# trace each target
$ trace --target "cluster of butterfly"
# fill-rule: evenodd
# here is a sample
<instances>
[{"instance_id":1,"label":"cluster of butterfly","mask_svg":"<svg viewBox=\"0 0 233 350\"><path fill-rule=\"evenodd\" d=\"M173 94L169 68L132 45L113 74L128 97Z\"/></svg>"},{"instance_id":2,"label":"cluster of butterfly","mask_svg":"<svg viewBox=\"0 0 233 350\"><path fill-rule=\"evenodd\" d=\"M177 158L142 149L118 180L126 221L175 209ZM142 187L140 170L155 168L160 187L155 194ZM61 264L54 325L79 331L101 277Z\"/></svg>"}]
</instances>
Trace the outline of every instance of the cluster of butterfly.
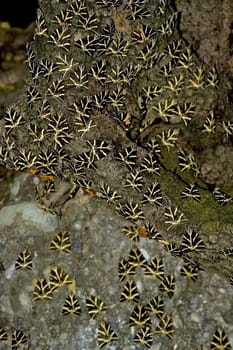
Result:
<instances>
[{"instance_id":1,"label":"cluster of butterfly","mask_svg":"<svg viewBox=\"0 0 233 350\"><path fill-rule=\"evenodd\" d=\"M135 281L133 277L136 273L136 268L143 268L145 276L154 276L159 279L160 283L158 288L160 292L164 292L171 298L173 297L175 286L175 277L172 275L164 276L164 264L161 257L156 257L148 263L139 249L135 246L133 246L129 253L128 259L122 258L119 260L118 273L120 281L124 283L120 296L120 302L132 302L136 303L130 316L128 323L130 327L135 326L140 328L133 338L133 342L137 342L146 347L150 348L152 344L154 334L166 335L169 339L173 339L174 328L173 327L172 315L164 313L164 300L162 294L158 294L145 305L140 300L140 295ZM155 315L159 320L159 324L153 332L152 330L152 324L151 315Z\"/></svg>"},{"instance_id":2,"label":"cluster of butterfly","mask_svg":"<svg viewBox=\"0 0 233 350\"><path fill-rule=\"evenodd\" d=\"M159 182L158 183L157 178L160 174L160 147L156 140L152 140L146 144L146 146L148 152L140 163L139 159L137 149L130 146L125 148L125 149L117 154L116 159L121 162L131 171L129 175L122 183L122 188L132 188L136 193L140 194L145 187L146 182L151 183L140 200L141 205L147 204L147 203L161 207L164 201L162 195ZM143 221L145 218L145 214L137 202L132 199L128 199L127 201L121 201L122 196L114 190L108 185L102 184L99 191L100 193L100 197L104 199L109 203L115 204L118 212L124 216L128 220L134 222ZM164 221L169 225L168 230L186 220L183 217L183 213L179 213L178 208L173 208L170 206L166 206L164 215L165 215L167 221ZM196 188L191 188L192 193L190 193L190 189L186 188L181 195L182 198L186 198L196 196Z\"/></svg>"},{"instance_id":3,"label":"cluster of butterfly","mask_svg":"<svg viewBox=\"0 0 233 350\"><path fill-rule=\"evenodd\" d=\"M131 313L128 323L129 326L140 327L133 339L133 342L139 343L145 347L150 348L153 342L153 335L158 334L173 339L174 329L172 315L165 313L164 295L161 293L165 293L169 298L173 297L175 289L175 278L172 274L165 276L165 270L162 257L159 256L152 259L148 262L138 247L134 245L130 251L127 259L121 257L118 267L118 273L120 281L124 283L121 290L120 298L120 302L134 302L136 304ZM155 276L159 282L158 289L159 293L146 304L140 302L140 295L135 278L137 268L142 268L145 276ZM175 256L181 256L181 254L197 250L203 250L204 244L197 232L193 230L188 230L183 238L183 242L180 248L173 246L173 244L165 245L165 249L169 251ZM220 327L218 327L213 337L211 344L211 350L227 349L228 350L232 349L225 331ZM191 262L187 256L182 256L186 264L180 269L180 274L187 276L196 282L198 271L201 267L194 262ZM134 231L134 240L136 227L129 227L125 227L121 230L128 236L129 231ZM154 331L152 328L152 314L158 319L158 324ZM154 236L158 242L165 242L161 239L161 235L154 229ZM198 347L197 350L201 349L203 347ZM138 232L141 232L138 227Z\"/></svg>"},{"instance_id":4,"label":"cluster of butterfly","mask_svg":"<svg viewBox=\"0 0 233 350\"><path fill-rule=\"evenodd\" d=\"M127 178L122 180L122 188L132 188L136 193L134 197L139 195L146 186L146 183L151 183L143 194L142 198L139 199L142 205L149 203L150 204L158 206L164 206L165 210L164 214L165 218L165 223L169 225L167 229L169 230L186 221L183 213L179 212L178 208L167 205L162 195L162 192L157 178L160 174L160 157L161 153L159 143L154 139L146 144L147 154L142 159L138 155L137 149L130 146L117 154L116 159L121 162L131 171ZM118 212L124 216L128 220L134 223L145 219L145 215L138 202L134 201L133 199L129 199L126 201L121 201L122 195L106 184L102 184L100 191L100 197L104 199L109 203L115 204ZM199 171L198 166L192 154L190 154L184 151L180 151L178 156L181 172L188 170L194 171L197 176ZM192 183L184 188L180 195L181 200L190 199L200 202L201 198L198 183ZM233 204L232 196L228 195L217 188L213 190L206 189L211 193L213 198L221 205Z\"/></svg>"},{"instance_id":5,"label":"cluster of butterfly","mask_svg":"<svg viewBox=\"0 0 233 350\"><path fill-rule=\"evenodd\" d=\"M64 103L67 89L77 88L83 90L88 89L92 79L97 84L98 92L92 96L79 98L80 103L74 104L76 114L74 118L82 135L94 126L89 114L95 109L102 112L106 105L110 104L110 115L119 113L118 120L122 123L122 114L121 109L126 105L126 93L125 86L132 84L142 69L140 57L147 62L155 45L147 45L147 40L155 40L156 32L147 25L141 24L142 28L133 31L131 39L124 40L122 33L118 32L114 21L109 19L103 29L93 9L89 9L86 0L78 0L66 5L51 21L47 21L44 11L39 9L36 24L35 41L45 38L55 52L55 61L50 61L46 58L37 59L32 44L28 44L27 48L28 54L27 62L31 75L33 84L26 89L27 102L30 110L36 108L39 117L37 123L25 120L19 112L9 108L5 117L5 126L8 137L16 129L21 126L26 125L33 142L41 146L49 139L53 139L53 148L57 151L64 147L73 137L73 133L69 125L69 120L61 113L51 114L51 109L54 110L53 101ZM107 7L111 14L121 5L126 14L126 18L134 21L146 19L149 13L146 1L130 0L126 5L121 1L103 4L97 1L95 5ZM88 72L84 65L70 57L70 52L72 40L80 55L91 56L94 62ZM146 45L139 53L138 62L128 64L125 59L131 44L133 50L138 43ZM160 0L158 8L158 17L167 15L167 3ZM176 16L170 15L164 28L168 27L175 28ZM48 85L45 94L39 85L40 81L45 81ZM71 30L72 25L80 32L76 41ZM180 44L173 44L166 49L169 54L172 49L177 50ZM113 65L108 62L109 56L116 60ZM28 158L27 164L23 166L28 168L31 163ZM167 28L164 35L168 34L171 29ZM164 32L159 27L157 33ZM17 148L12 142L10 147ZM34 158L31 152L30 161ZM152 91L148 96L152 97ZM24 148L19 151L24 152Z\"/></svg>"},{"instance_id":6,"label":"cluster of butterfly","mask_svg":"<svg viewBox=\"0 0 233 350\"><path fill-rule=\"evenodd\" d=\"M139 241L140 237L146 237L155 241L163 245L164 249L172 255L172 256L181 258L184 263L179 273L183 276L189 277L191 280L196 281L198 277L198 273L201 269L201 265L191 258L190 259L189 253L202 251L206 247L198 232L192 229L188 229L183 235L182 239L182 243L179 245L173 242L168 242L156 229L153 225L147 223L143 226L132 225L128 226L124 226L121 231L125 236L131 239L136 243ZM151 266L151 273L153 270L153 261ZM154 275L156 272L156 259L155 262L155 267ZM134 271L130 271L131 273Z\"/></svg>"},{"instance_id":7,"label":"cluster of butterfly","mask_svg":"<svg viewBox=\"0 0 233 350\"><path fill-rule=\"evenodd\" d=\"M43 300L49 300L53 299L53 292L59 287L66 285L70 285L74 284L64 301L61 312L63 316L72 315L81 316L81 307L78 299L73 290L75 287L75 282L66 272L63 268L56 266L51 269L48 282L45 278L38 279L36 282L33 294L32 301ZM49 249L53 251L56 250L69 254L71 253L71 239L68 231L65 230L58 233L51 242ZM95 318L102 312L108 309L105 303L94 295L86 295L86 308L89 315L93 320ZM100 345L100 348L106 344L111 340L115 339L115 333L107 322L103 321L99 323L98 334L98 341ZM15 265L15 270L26 269L32 270L32 257L30 252L25 248L18 256ZM1 339L6 340L6 336L2 336ZM12 345L12 349L18 349ZM18 339L18 345L20 340Z\"/></svg>"},{"instance_id":8,"label":"cluster of butterfly","mask_svg":"<svg viewBox=\"0 0 233 350\"><path fill-rule=\"evenodd\" d=\"M28 336L25 335L23 331L17 329L13 329L11 333L11 350L17 350L21 348L21 345L26 344L28 344ZM4 341L8 342L9 337L5 329L1 327L0 328L0 341Z\"/></svg>"},{"instance_id":9,"label":"cluster of butterfly","mask_svg":"<svg viewBox=\"0 0 233 350\"><path fill-rule=\"evenodd\" d=\"M147 177L155 175L155 176L159 176L160 172L160 145L154 140L146 144L149 151L142 160L138 167L139 159L137 149L130 146L119 152L115 157L116 160L122 163L130 170L130 174L125 180L123 184L123 189L131 188L140 194L144 187ZM120 202L121 196L111 189L110 186L103 184L100 189L101 197L107 200L108 202L117 204L117 210L128 219L134 221L144 219L144 215L138 206L134 205L133 201L126 202L122 203ZM154 182L148 188L141 199L141 203L152 203L160 206L162 203L162 195L158 181L154 177Z\"/></svg>"},{"instance_id":10,"label":"cluster of butterfly","mask_svg":"<svg viewBox=\"0 0 233 350\"><path fill-rule=\"evenodd\" d=\"M164 304L162 295L155 296L146 306L139 303L140 297L138 289L134 280L128 279L122 289L120 297L120 302L129 301L134 301L136 305L129 319L129 326L141 326L141 328L132 341L138 342L150 348L153 341L153 333L151 330L151 320L147 313L151 312L159 318L160 322L154 334L163 334L172 340L174 332L171 315L164 314ZM175 288L175 277L171 275L164 276L164 264L162 258L156 257L148 263L138 248L134 246L129 253L128 259L122 258L119 262L118 271L120 281L125 281L126 278L131 277L136 274L136 268L142 267L146 276L155 276L160 280L159 291L167 294L169 298L172 298ZM140 234L164 244L166 250L170 251L172 255L179 256L187 252L200 250L204 248L204 244L198 233L193 230L189 230L184 234L181 247L178 247L173 244L168 244L154 226L148 224L140 230L137 226L124 227L122 231L126 236L138 242ZM64 285L71 285L75 282L66 272L63 268L58 266L51 268L48 282L45 278L37 279L33 294L33 301L44 299L52 300L55 289ZM49 249L61 251L70 254L71 250L71 239L69 234L66 230L58 233L51 242ZM91 318L95 318L100 312L104 311L108 308L103 301L92 295L86 296L86 308ZM73 314L79 316L81 313L81 308L77 296L72 292L65 298L62 310L63 315ZM117 338L116 333L106 321L102 321L99 326L98 333L98 340L101 347ZM32 269L32 257L30 252L25 248L19 255L16 261L15 266L16 270L23 269ZM181 268L180 274L188 276L194 281L197 279L198 265L188 262Z\"/></svg>"},{"instance_id":11,"label":"cluster of butterfly","mask_svg":"<svg viewBox=\"0 0 233 350\"><path fill-rule=\"evenodd\" d=\"M137 243L141 234L161 242L166 250L174 256L182 257L184 264L181 270L181 275L187 276L195 281L198 277L198 273L201 268L199 264L188 256L187 252L193 252L197 253L203 250L205 246L199 234L193 229L188 229L183 235L182 242L180 246L173 242L169 242L160 235L156 230L153 225L148 222L143 211L137 202L130 199L126 201L121 201L123 196L104 183L100 189L100 197L115 205L118 212L134 224L123 228L122 232ZM156 204L165 208L164 215L168 231L181 224L187 221L183 214L177 208L170 205L163 205L164 201L157 177L160 173L160 146L156 140L152 140L146 144L147 154L143 161L137 166L139 158L136 148L127 147L115 157L126 166L131 172L128 178L121 183L123 187L130 187L139 194L144 189L147 175L154 181L143 195L140 201L142 205L148 203ZM191 170L198 174L198 167L193 155L181 150L178 155L181 171ZM191 199L198 202L201 200L198 185L194 183L185 187L180 196L183 199ZM232 197L217 188L208 190L215 200L222 206L232 204ZM143 233L141 227L146 228ZM232 276L229 281L232 283Z\"/></svg>"},{"instance_id":12,"label":"cluster of butterfly","mask_svg":"<svg viewBox=\"0 0 233 350\"><path fill-rule=\"evenodd\" d=\"M98 332L99 348L102 348L110 342L118 339L118 337L110 325L106 321L101 321L100 326L99 324ZM210 350L232 350L228 337L225 332L223 328L218 327L215 332L212 340ZM11 350L18 350L23 344L27 344L29 340L27 336L25 335L23 331L19 330L13 330L11 336ZM4 328L0 327L0 341L8 342L8 334ZM146 344L148 344L148 337L150 338L150 328L147 328L144 333L141 330L141 335L143 335L145 339L145 342L139 341L142 344L148 347ZM160 302L159 297L155 300L155 305L159 305ZM141 339L140 335L135 337L135 341ZM201 350L203 346L199 346L196 350Z\"/></svg>"},{"instance_id":13,"label":"cluster of butterfly","mask_svg":"<svg viewBox=\"0 0 233 350\"><path fill-rule=\"evenodd\" d=\"M88 150L71 156L67 147L77 135L82 139L90 131L96 127L92 115L108 113L109 118L116 120L125 131L131 131L134 116L127 109L129 93L135 88L139 97L138 126L140 133L158 123L168 123L173 119L187 126L192 120L197 108L190 99L179 98L187 89L203 93L204 89L215 89L218 85L218 77L214 69L208 72L196 64L190 49L180 40L172 40L177 24L177 13L172 12L167 0L158 0L155 11L152 2L145 0L96 0L93 8L84 0L73 0L65 4L57 2L57 13L51 21L46 14L46 2L42 3L37 16L34 42L27 45L27 63L31 77L31 85L26 86L27 113L22 113L17 108L9 107L5 117L5 134L0 149L0 161L15 170L28 170L51 176L44 189L37 195L41 196L55 191L53 177L74 181L75 185L91 190L92 184L85 171L96 170L98 161L107 156L111 150L111 146L103 140L88 140L84 145ZM147 153L137 168L139 156L136 149L130 146L119 152L115 159L124 163L130 172L124 184L124 188L133 188L139 195L144 188L144 177L155 177L139 200L142 205L149 203L162 206L163 198L157 177L160 173L160 150L158 142L154 140L145 145ZM137 287L133 280L128 280L122 289L121 302L130 300L135 301L136 305L130 317L129 324L141 327L133 340L150 348L153 336L149 313L155 313L160 322L154 333L164 334L169 338L173 337L172 317L163 313L161 295L156 296L148 305L140 305ZM139 235L143 233L150 238L160 241L172 255L182 257L185 263L180 272L196 281L199 266L189 258L188 252L198 252L204 248L204 244L198 233L192 229L184 233L181 246L165 241L149 223L144 229L126 227L123 233L136 241ZM133 246L128 259L123 259L119 264L119 276L122 281L129 275L135 273L136 267L142 267L147 275L156 275L161 281L158 289L172 298L175 285L174 276L163 276L163 261L158 257L147 263L139 250ZM144 221L145 215L139 204L133 200L121 200L121 195L105 184L100 187L100 196L109 202L116 204L118 212L134 224ZM33 301L53 298L53 293L59 286L72 284L74 280L58 265L50 270L49 282L44 278L36 280L33 295ZM186 220L176 207L166 205L164 215L169 231ZM179 128L167 128L158 135L161 144L169 150L175 147L179 134ZM116 333L106 321L101 321L98 330L98 338L100 347L116 339ZM199 175L199 169L193 155L181 150L178 156L181 171L190 170ZM79 302L75 294L71 293L66 297L62 310L63 315L71 314L80 315L81 311ZM50 247L70 254L71 246L69 234L61 231L52 242ZM91 317L106 309L105 304L94 296L87 296L86 305ZM15 267L32 269L32 258L30 252L26 249L19 254ZM193 182L181 192L181 199L191 198L200 202L199 187ZM232 197L215 188L212 195L222 205L232 203ZM214 115L210 113L203 126L203 132L211 133L216 129ZM233 134L233 123L224 120L221 124L227 138ZM149 26L150 5L157 19L156 28ZM23 137L24 145L16 143L25 128L28 134ZM150 80L151 70L159 67L155 81ZM72 94L78 95L77 101L72 101ZM39 50L45 44L49 46L47 50ZM97 15L102 11L109 15L103 16ZM43 52L52 52L45 58ZM39 118L32 120L34 113ZM126 27L122 32L122 22ZM64 113L67 108L72 113ZM103 17L103 23L99 20Z\"/></svg>"},{"instance_id":14,"label":"cluster of butterfly","mask_svg":"<svg viewBox=\"0 0 233 350\"><path fill-rule=\"evenodd\" d=\"M186 126L196 108L190 101L177 105L173 98L162 100L160 94L164 91L178 92L183 82L182 74L170 79L171 72L178 67L188 71L195 65L190 49L184 51L181 40L173 41L164 47L158 59L156 41L159 34L168 42L175 30L177 17L169 7L167 1L158 1L156 15L162 24L155 29L144 23L149 14L149 2L144 0L131 0L126 4L122 1L96 1L96 14L93 8L89 9L88 3L84 0L77 0L63 6L51 21L46 20L46 7L39 10L36 24L35 41L46 39L55 51L53 62L45 58L38 59L34 51L36 43L27 44L27 61L33 84L26 89L27 101L30 110L37 110L38 120L28 122L20 112L11 107L6 111L5 122L6 135L0 150L0 159L12 169L44 173L68 179L64 174L70 172L80 186L91 187L83 169L95 169L96 163L110 151L103 141L95 140L91 151L87 151L71 158L63 148L72 141L74 135L69 118L62 113L50 113L57 109L53 104L53 100L64 103L67 88L76 88L85 92L93 80L98 93L90 96L82 96L67 108L73 113L74 123L82 136L94 126L91 114L107 110L109 116L116 120L127 130L132 118L125 110L127 90L140 75L141 71L145 72L150 66L161 65L160 74L166 82L166 87L150 86L143 86L140 107L141 116L145 118L153 100L159 96L159 102L153 108L163 121L167 122L171 115L180 116ZM136 151L130 147L119 153L119 158L124 161L132 171L126 185L140 191L143 184L143 176L146 172L159 175L158 153L145 155L140 171L132 169L137 156ZM32 143L39 146L40 152L36 154L31 150L18 146L15 142L14 132L26 124L30 141L24 138L26 144ZM119 8L124 12L127 20L140 22L139 27L133 28L131 35L126 35L127 39L117 30L117 15L121 18ZM162 198L159 182L151 184L141 203L151 202L161 206ZM162 144L168 148L175 146L178 134L177 129L167 129L158 136ZM140 208L132 202L124 204L119 210L126 213L127 218L143 219L144 215ZM89 69L69 55L73 40L81 55L90 56L91 63ZM183 154L179 156L182 171L188 168L197 172L198 168L192 156ZM181 198L192 198L199 201L200 197L196 184L191 184L182 191ZM190 81L194 88L203 87L204 71L199 66ZM97 15L99 6L107 10L111 15L104 25L99 20ZM207 85L213 86L217 85L216 71L211 71L207 77ZM129 64L126 56L131 50L140 50L135 62ZM54 187L50 182L41 195L54 191ZM80 33L78 41L71 30L73 25ZM44 79L48 85L45 92L39 86ZM224 122L224 129L228 128L228 135L232 127L230 122ZM46 142L52 142L51 147L45 148ZM97 142L102 143L99 148ZM162 65L163 61L168 63Z\"/></svg>"},{"instance_id":15,"label":"cluster of butterfly","mask_svg":"<svg viewBox=\"0 0 233 350\"><path fill-rule=\"evenodd\" d=\"M166 335L169 339L173 339L174 328L171 315L164 314L164 297L160 294L157 295L145 305L140 304L140 295L135 281L133 277L136 273L136 268L141 266L145 275L155 276L161 282L158 287L159 292L165 292L172 299L175 288L175 278L172 274L165 277L163 261L161 257L156 257L149 262L145 258L140 250L134 245L127 259L121 258L119 262L118 271L120 281L124 283L121 293L120 302L128 301L132 301L136 303L129 320L129 326L141 326L141 328L135 336L133 340L140 343L144 346L150 348L152 344L154 334ZM173 256L182 258L184 263L180 271L181 275L186 276L195 282L198 277L198 271L202 269L198 263L194 261L189 257L189 253L201 251L206 247L200 236L194 229L188 229L183 235L182 242L180 246L175 243L170 243L166 241L153 225L146 223L144 227L136 225L124 226L121 231L125 236L131 239L137 244L141 236L149 238L161 243L166 251L170 252ZM219 326L213 336L211 344L211 350L225 349L230 350L232 349L225 331ZM155 331L151 331L151 324L150 313L154 314L159 320L159 324ZM228 256L233 256L233 249L229 248L224 248L221 253ZM197 350L203 349L200 345Z\"/></svg>"},{"instance_id":16,"label":"cluster of butterfly","mask_svg":"<svg viewBox=\"0 0 233 350\"><path fill-rule=\"evenodd\" d=\"M36 280L33 295L33 301L41 299L53 299L53 293L57 288L62 286L68 284L74 283L74 280L68 275L64 269L59 266L56 266L51 269L49 277L49 282L44 278L40 278ZM66 231L60 231L55 237L52 241L50 245L50 250L57 250L62 251L69 254L71 251L71 241L69 233ZM32 270L33 267L32 262L32 256L28 249L23 249L18 256L15 263L15 270L25 269ZM67 299L72 299L72 297L68 296Z\"/></svg>"},{"instance_id":17,"label":"cluster of butterfly","mask_svg":"<svg viewBox=\"0 0 233 350\"><path fill-rule=\"evenodd\" d=\"M55 267L50 270L49 282L44 278L37 280L33 294L33 302L42 299L46 299L51 300L53 297L53 293L57 288L67 284L70 285L75 281L67 274L63 268L59 267ZM136 305L129 321L129 326L138 325L145 326L135 336L134 341L139 342L147 346L152 343L152 334L148 327L149 317L146 321L144 318L147 312L142 305ZM119 338L116 333L108 322L102 319L98 326L98 337L99 349L107 344ZM71 251L71 241L68 231L61 231L55 236L50 245L50 249L62 251L69 254ZM86 295L86 307L90 317L94 319L102 312L107 310L106 304L101 300L95 296L91 295ZM62 314L65 316L71 314L78 316L82 315L79 301L77 297L74 293L70 293L65 300L62 309ZM128 281L121 292L120 302L127 300L132 300L136 302L139 300L139 294L137 290L135 282ZM16 261L15 266L16 270L23 269L32 269L32 258L30 252L25 248L19 255ZM131 263L130 270L135 272L136 266L144 266L146 261L138 249L133 248L130 254L130 259ZM174 290L174 280L173 276L169 276L165 279L161 278L161 283L160 290L168 293L169 297L172 297ZM171 318L165 315L162 319L156 333L163 332L165 328L168 330L172 324ZM120 280L123 280L128 273L123 270L124 260L119 265L119 274ZM158 276L163 276L164 267L161 260L158 269ZM155 260L147 266L149 275L155 266ZM163 309L163 302L161 297L160 305L158 313L161 313ZM168 333L168 337L172 338L173 329ZM156 298L150 304L151 308Z\"/></svg>"}]
</instances>

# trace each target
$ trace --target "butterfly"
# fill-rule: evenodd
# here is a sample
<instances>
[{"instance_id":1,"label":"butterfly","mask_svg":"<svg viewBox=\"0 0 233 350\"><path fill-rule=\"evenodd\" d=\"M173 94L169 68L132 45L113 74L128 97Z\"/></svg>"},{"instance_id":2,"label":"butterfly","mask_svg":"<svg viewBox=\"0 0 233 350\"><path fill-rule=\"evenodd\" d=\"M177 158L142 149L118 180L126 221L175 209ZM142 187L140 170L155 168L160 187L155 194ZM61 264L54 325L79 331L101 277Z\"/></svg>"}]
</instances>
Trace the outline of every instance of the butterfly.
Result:
<instances>
[{"instance_id":1,"label":"butterfly","mask_svg":"<svg viewBox=\"0 0 233 350\"><path fill-rule=\"evenodd\" d=\"M148 348L150 348L152 344L153 340L153 336L152 338L153 333L150 327L144 326L137 332L133 339L133 342L138 343L139 343L144 346Z\"/></svg>"},{"instance_id":2,"label":"butterfly","mask_svg":"<svg viewBox=\"0 0 233 350\"><path fill-rule=\"evenodd\" d=\"M86 295L86 305L88 312L90 316L90 317L94 319L100 312L107 310L107 306L106 305L103 301L96 297L92 295L88 295L87 297Z\"/></svg>"},{"instance_id":3,"label":"butterfly","mask_svg":"<svg viewBox=\"0 0 233 350\"><path fill-rule=\"evenodd\" d=\"M52 241L49 248L51 250L58 250L63 251L69 254L71 251L71 241L70 237L69 232L65 230L66 231L62 231L57 234Z\"/></svg>"},{"instance_id":4,"label":"butterfly","mask_svg":"<svg viewBox=\"0 0 233 350\"><path fill-rule=\"evenodd\" d=\"M151 300L149 302L146 306L146 310L153 313L154 314L159 318L162 318L164 311L164 303L163 296L161 295L157 295Z\"/></svg>"},{"instance_id":5,"label":"butterfly","mask_svg":"<svg viewBox=\"0 0 233 350\"><path fill-rule=\"evenodd\" d=\"M31 253L26 249L24 249L18 256L18 257L15 264L15 269L18 270L18 269L25 268L31 270L32 268L32 260Z\"/></svg>"},{"instance_id":6,"label":"butterfly","mask_svg":"<svg viewBox=\"0 0 233 350\"><path fill-rule=\"evenodd\" d=\"M4 341L8 339L7 332L6 334L5 328L4 330L1 326L0 329L0 341Z\"/></svg>"},{"instance_id":7,"label":"butterfly","mask_svg":"<svg viewBox=\"0 0 233 350\"><path fill-rule=\"evenodd\" d=\"M40 278L42 279L38 279L35 285L34 291L33 294L33 301L35 301L41 299L50 299L50 301L53 297L53 294L49 283L47 282L45 278Z\"/></svg>"},{"instance_id":8,"label":"butterfly","mask_svg":"<svg viewBox=\"0 0 233 350\"><path fill-rule=\"evenodd\" d=\"M167 336L169 339L173 339L174 330L172 316L170 315L164 315L161 319L159 324L155 331L156 334L159 334Z\"/></svg>"},{"instance_id":9,"label":"butterfly","mask_svg":"<svg viewBox=\"0 0 233 350\"><path fill-rule=\"evenodd\" d=\"M138 290L136 284L136 283L137 282L129 280L131 281L127 281L125 285L123 287L122 292L121 290L120 302L129 301L133 301L137 303L138 302L140 298Z\"/></svg>"},{"instance_id":10,"label":"butterfly","mask_svg":"<svg viewBox=\"0 0 233 350\"><path fill-rule=\"evenodd\" d=\"M50 272L49 281L52 291L59 287L60 287L66 284L71 284L73 281L73 279L68 275L64 269L58 266L59 267L55 266L57 267L52 268Z\"/></svg>"},{"instance_id":11,"label":"butterfly","mask_svg":"<svg viewBox=\"0 0 233 350\"><path fill-rule=\"evenodd\" d=\"M172 298L174 293L175 285L175 277L172 275L170 275L165 277L159 286L159 290L168 294L169 298Z\"/></svg>"},{"instance_id":12,"label":"butterfly","mask_svg":"<svg viewBox=\"0 0 233 350\"><path fill-rule=\"evenodd\" d=\"M137 267L142 267L146 266L147 261L146 260L140 250L135 246L130 250L129 255L128 261L130 266Z\"/></svg>"},{"instance_id":13,"label":"butterfly","mask_svg":"<svg viewBox=\"0 0 233 350\"><path fill-rule=\"evenodd\" d=\"M222 327L218 327L215 332L213 336L210 349L213 350L232 350L232 348L229 342L228 336L226 334L223 328Z\"/></svg>"},{"instance_id":14,"label":"butterfly","mask_svg":"<svg viewBox=\"0 0 233 350\"><path fill-rule=\"evenodd\" d=\"M28 337L20 330L14 330L12 333L12 339L11 350L17 350L19 345L21 344L25 344L28 340Z\"/></svg>"},{"instance_id":15,"label":"butterfly","mask_svg":"<svg viewBox=\"0 0 233 350\"><path fill-rule=\"evenodd\" d=\"M131 314L129 321L129 326L133 326L137 325L138 326L142 326L151 327L151 320L149 315L147 311L146 310L145 306L141 305L142 304L137 304L134 308Z\"/></svg>"},{"instance_id":16,"label":"butterfly","mask_svg":"<svg viewBox=\"0 0 233 350\"><path fill-rule=\"evenodd\" d=\"M123 281L126 277L130 275L134 275L136 273L135 268L135 267L129 264L128 260L121 258L119 262L118 269L118 274L120 281Z\"/></svg>"},{"instance_id":17,"label":"butterfly","mask_svg":"<svg viewBox=\"0 0 233 350\"><path fill-rule=\"evenodd\" d=\"M151 262L146 264L145 267L145 275L150 275L158 277L158 278L163 280L164 276L164 264L161 257L155 257Z\"/></svg>"},{"instance_id":18,"label":"butterfly","mask_svg":"<svg viewBox=\"0 0 233 350\"><path fill-rule=\"evenodd\" d=\"M99 349L103 348L104 346L113 341L118 339L118 337L114 330L113 329L110 324L105 321L103 321L99 324L98 331L98 335L97 337L99 345Z\"/></svg>"},{"instance_id":19,"label":"butterfly","mask_svg":"<svg viewBox=\"0 0 233 350\"><path fill-rule=\"evenodd\" d=\"M198 277L198 273L199 269L198 265L194 263L188 263L183 265L180 271L180 275L189 277L190 278L194 281L196 281Z\"/></svg>"},{"instance_id":20,"label":"butterfly","mask_svg":"<svg viewBox=\"0 0 233 350\"><path fill-rule=\"evenodd\" d=\"M183 252L198 251L199 251L205 248L205 245L200 236L194 229L188 229L184 234L183 236L182 243L181 247Z\"/></svg>"},{"instance_id":21,"label":"butterfly","mask_svg":"<svg viewBox=\"0 0 233 350\"><path fill-rule=\"evenodd\" d=\"M81 310L80 305L78 299L75 294L71 294L67 296L64 302L64 304L62 308L62 314L65 316L70 314L74 314L78 316L81 315Z\"/></svg>"}]
</instances>

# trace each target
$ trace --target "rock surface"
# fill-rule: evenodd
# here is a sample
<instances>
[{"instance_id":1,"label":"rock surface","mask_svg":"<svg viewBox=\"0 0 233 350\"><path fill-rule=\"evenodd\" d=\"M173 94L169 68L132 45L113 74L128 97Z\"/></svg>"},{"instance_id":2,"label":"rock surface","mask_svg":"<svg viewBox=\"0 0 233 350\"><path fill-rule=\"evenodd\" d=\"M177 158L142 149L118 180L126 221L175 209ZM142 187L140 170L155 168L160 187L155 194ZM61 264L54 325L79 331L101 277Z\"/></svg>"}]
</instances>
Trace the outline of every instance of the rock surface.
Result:
<instances>
[{"instance_id":1,"label":"rock surface","mask_svg":"<svg viewBox=\"0 0 233 350\"><path fill-rule=\"evenodd\" d=\"M10 340L11 329L21 329L25 335L30 336L30 348L39 350L54 349L62 350L67 347L71 350L79 349L86 350L98 349L97 330L102 318L109 323L119 337L108 349L142 349L141 345L137 345L132 341L139 328L128 326L130 316L135 305L133 301L119 302L125 281L120 282L118 275L119 260L123 257L127 259L130 251L135 245L132 240L124 236L121 231L127 222L118 215L102 200L90 197L80 190L74 198L66 203L61 219L41 209L34 203L22 202L3 207L0 214L1 234L1 260L5 269L1 274L0 286L1 290L0 302L1 306L1 327L5 329ZM126 278L136 282L141 303L145 305L158 294L164 298L165 313L173 315L174 340L158 334L153 335L154 342L150 349L156 350L187 349L196 348L203 343L203 349L209 349L209 344L217 326L220 325L226 329L231 343L233 339L232 309L233 305L233 288L224 278L212 271L199 271L197 282L180 275L182 260L165 251L160 243L140 236L138 246L147 263L156 257L162 257L166 275L172 274L176 277L174 297L170 298L158 289L162 281L154 276L146 275L145 268L138 267L135 274ZM40 278L49 278L51 271L55 266L63 268L75 282L60 287L54 290L52 299L33 300L36 281ZM50 249L50 245L57 233L67 229L71 240L71 253ZM98 297L107 305L108 309L99 313L96 319L90 319L85 298L90 295ZM81 315L62 315L65 297L72 292L77 296L81 309ZM19 255L25 248L30 252L32 260L32 269L22 268L15 271L15 265ZM25 215L17 215L15 220L6 221L6 216L11 215L13 207ZM153 331L158 327L159 318L150 313ZM6 342L0 342L1 349L6 349Z\"/></svg>"}]
</instances>

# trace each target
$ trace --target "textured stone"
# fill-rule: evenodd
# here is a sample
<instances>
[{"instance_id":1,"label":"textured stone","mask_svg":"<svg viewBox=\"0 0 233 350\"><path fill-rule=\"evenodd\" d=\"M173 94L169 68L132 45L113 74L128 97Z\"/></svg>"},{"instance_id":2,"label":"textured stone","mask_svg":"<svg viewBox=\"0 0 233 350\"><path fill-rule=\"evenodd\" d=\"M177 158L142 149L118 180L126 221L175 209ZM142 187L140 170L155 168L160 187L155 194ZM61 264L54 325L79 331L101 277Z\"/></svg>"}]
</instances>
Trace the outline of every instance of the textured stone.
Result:
<instances>
[{"instance_id":1,"label":"textured stone","mask_svg":"<svg viewBox=\"0 0 233 350\"><path fill-rule=\"evenodd\" d=\"M36 203L32 202L25 202L23 203L14 204L6 206L0 210L0 226L9 226L17 222L24 226L28 226L32 227L34 226L38 229L43 230L41 231L48 232L55 231L58 225L57 217L39 207Z\"/></svg>"}]
</instances>

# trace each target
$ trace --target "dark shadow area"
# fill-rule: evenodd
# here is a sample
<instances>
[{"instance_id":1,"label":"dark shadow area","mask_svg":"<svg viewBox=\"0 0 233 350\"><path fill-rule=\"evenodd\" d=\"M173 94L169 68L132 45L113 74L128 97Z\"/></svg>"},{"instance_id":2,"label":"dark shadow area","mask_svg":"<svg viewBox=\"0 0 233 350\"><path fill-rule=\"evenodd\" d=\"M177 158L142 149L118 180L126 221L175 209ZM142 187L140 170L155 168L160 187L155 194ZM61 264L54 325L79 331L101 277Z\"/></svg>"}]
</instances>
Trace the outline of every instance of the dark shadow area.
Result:
<instances>
[{"instance_id":1,"label":"dark shadow area","mask_svg":"<svg viewBox=\"0 0 233 350\"><path fill-rule=\"evenodd\" d=\"M24 29L25 28L32 22L35 20L36 16L36 10L38 6L38 1L36 0L24 0L18 1L12 0L14 1L3 1L1 2L0 11L0 21L6 21L10 23L12 27L19 27Z\"/></svg>"}]
</instances>

